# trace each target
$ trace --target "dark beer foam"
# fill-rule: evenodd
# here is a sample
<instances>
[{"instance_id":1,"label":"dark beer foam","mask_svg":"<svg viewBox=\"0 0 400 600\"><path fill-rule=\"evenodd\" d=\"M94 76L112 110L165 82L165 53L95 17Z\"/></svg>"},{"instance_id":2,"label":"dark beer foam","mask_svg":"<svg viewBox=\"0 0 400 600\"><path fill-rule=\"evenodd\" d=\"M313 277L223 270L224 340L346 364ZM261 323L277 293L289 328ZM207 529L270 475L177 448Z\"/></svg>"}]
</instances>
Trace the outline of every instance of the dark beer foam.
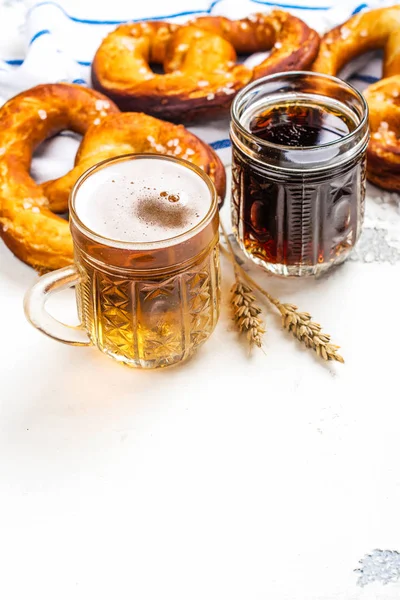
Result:
<instances>
[{"instance_id":1,"label":"dark beer foam","mask_svg":"<svg viewBox=\"0 0 400 600\"><path fill-rule=\"evenodd\" d=\"M82 183L75 197L75 209L79 218L86 227L98 235L117 241L134 243L147 242L152 243L163 240L170 240L176 236L188 233L203 220L210 208L212 196L206 182L195 172L188 168L172 161L144 157L136 159L111 163L106 167L95 172Z\"/></svg>"}]
</instances>

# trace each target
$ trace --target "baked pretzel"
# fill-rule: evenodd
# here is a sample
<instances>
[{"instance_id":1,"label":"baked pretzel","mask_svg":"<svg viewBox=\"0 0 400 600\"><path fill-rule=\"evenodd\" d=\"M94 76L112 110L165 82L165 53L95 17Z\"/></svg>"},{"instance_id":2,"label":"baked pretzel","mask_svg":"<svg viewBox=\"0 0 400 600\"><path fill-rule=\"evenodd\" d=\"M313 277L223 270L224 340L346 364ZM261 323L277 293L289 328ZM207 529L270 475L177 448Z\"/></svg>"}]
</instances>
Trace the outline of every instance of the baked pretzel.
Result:
<instances>
[{"instance_id":1,"label":"baked pretzel","mask_svg":"<svg viewBox=\"0 0 400 600\"><path fill-rule=\"evenodd\" d=\"M369 116L371 132L371 136L367 152L367 177L371 182L384 189L400 192L400 143L398 137L400 133L400 76L396 75L382 80L368 87L364 94L369 107Z\"/></svg>"},{"instance_id":2,"label":"baked pretzel","mask_svg":"<svg viewBox=\"0 0 400 600\"><path fill-rule=\"evenodd\" d=\"M187 160L203 169L214 182L221 206L226 192L226 175L224 167L220 159L213 149L181 125L176 125L150 116L143 113L120 113L104 118L100 125L91 127L84 137L78 150L75 161L75 168L62 177L45 183L43 187L45 193L59 212L64 212L68 207L69 192L78 177L90 167L105 159L125 154L136 153L151 153L164 154Z\"/></svg>"},{"instance_id":3,"label":"baked pretzel","mask_svg":"<svg viewBox=\"0 0 400 600\"><path fill-rule=\"evenodd\" d=\"M400 6L394 6L369 11L355 15L343 24L334 28L323 36L320 45L318 55L312 67L314 71L332 75L338 74L341 68L351 60L367 51L379 49L384 49L385 53L383 65L383 78L400 73Z\"/></svg>"},{"instance_id":4,"label":"baked pretzel","mask_svg":"<svg viewBox=\"0 0 400 600\"><path fill-rule=\"evenodd\" d=\"M105 158L135 152L163 153L184 158L203 168L214 180L222 203L225 193L225 172L222 163L211 148L181 126L172 125L142 114L120 113L117 107L103 95L84 87L66 84L44 84L22 93L8 101L0 110L0 236L15 255L41 272L61 267L71 263L73 259L72 244L68 222L53 213L67 211L69 193L77 178L88 168ZM61 178L39 185L30 177L29 173L33 150L46 138L68 128L84 135L78 151L74 168Z\"/></svg>"},{"instance_id":5,"label":"baked pretzel","mask_svg":"<svg viewBox=\"0 0 400 600\"><path fill-rule=\"evenodd\" d=\"M104 39L96 53L92 66L92 76L93 86L113 99L122 110L142 111L152 115L172 120L189 121L202 115L207 117L228 108L235 94L252 79L276 72L309 67L318 52L319 36L302 21L286 12L275 10L267 14L256 14L242 20L232 21L223 17L201 17L186 25L181 26L165 22L141 22L121 25ZM248 54L272 49L271 55L253 69L236 63L237 53ZM165 74L155 74L150 66L153 62L163 65Z\"/></svg>"},{"instance_id":6,"label":"baked pretzel","mask_svg":"<svg viewBox=\"0 0 400 600\"><path fill-rule=\"evenodd\" d=\"M113 103L100 93L78 85L64 84L43 84L21 93L9 100L0 110L0 235L12 252L22 260L39 269L53 269L70 263L72 259L72 242L67 221L53 213L51 199L44 194L43 187L35 182L30 175L32 155L36 147L47 138L63 130L71 130L83 135L93 123L96 128L107 114L120 111Z\"/></svg>"},{"instance_id":7,"label":"baked pretzel","mask_svg":"<svg viewBox=\"0 0 400 600\"><path fill-rule=\"evenodd\" d=\"M400 5L370 11L356 15L340 26L334 28L322 38L318 56L312 68L316 71L332 75L336 75L347 62L365 52L376 49L384 49L383 72L384 79L370 86L363 92L368 103L371 134L371 138L367 151L367 178L378 186L389 190L400 191L400 144L397 138L400 134Z\"/></svg>"}]
</instances>

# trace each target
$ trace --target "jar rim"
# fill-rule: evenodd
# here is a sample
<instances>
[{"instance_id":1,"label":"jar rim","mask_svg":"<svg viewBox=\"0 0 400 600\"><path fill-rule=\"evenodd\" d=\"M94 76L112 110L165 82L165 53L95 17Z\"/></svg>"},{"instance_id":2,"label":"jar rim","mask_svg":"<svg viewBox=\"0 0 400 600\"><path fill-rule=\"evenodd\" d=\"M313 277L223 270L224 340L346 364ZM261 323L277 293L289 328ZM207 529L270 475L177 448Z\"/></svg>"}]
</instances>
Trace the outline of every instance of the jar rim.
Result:
<instances>
[{"instance_id":1,"label":"jar rim","mask_svg":"<svg viewBox=\"0 0 400 600\"><path fill-rule=\"evenodd\" d=\"M161 154L151 153L130 153L102 160L86 170L76 181L71 190L69 197L69 209L71 220L81 233L92 240L112 248L124 250L134 250L141 251L160 250L174 247L186 241L191 240L204 230L209 225L218 209L218 196L214 184L208 175L198 166L184 159ZM134 242L114 239L103 235L93 230L89 227L79 218L75 206L76 197L82 184L94 173L114 163L142 159L151 159L169 161L173 163L178 164L193 171L200 176L207 186L210 192L211 199L209 208L203 218L197 223L186 231L175 236L151 242Z\"/></svg>"},{"instance_id":2,"label":"jar rim","mask_svg":"<svg viewBox=\"0 0 400 600\"><path fill-rule=\"evenodd\" d=\"M362 93L346 81L337 77L317 72L309 71L287 71L265 76L252 82L242 89L234 98L231 108L231 119L242 135L257 140L257 144L261 147L278 150L279 151L301 152L305 149L309 152L324 150L340 146L357 136L368 124L368 105ZM350 91L352 91L360 102L362 109L362 116L355 129L342 137L322 144L304 147L305 146L291 146L279 144L265 140L252 133L242 125L237 115L239 111L239 105L247 95L254 91L255 88L261 87L266 83L285 78L290 79L300 77L298 76L317 78L332 82L345 87Z\"/></svg>"}]
</instances>

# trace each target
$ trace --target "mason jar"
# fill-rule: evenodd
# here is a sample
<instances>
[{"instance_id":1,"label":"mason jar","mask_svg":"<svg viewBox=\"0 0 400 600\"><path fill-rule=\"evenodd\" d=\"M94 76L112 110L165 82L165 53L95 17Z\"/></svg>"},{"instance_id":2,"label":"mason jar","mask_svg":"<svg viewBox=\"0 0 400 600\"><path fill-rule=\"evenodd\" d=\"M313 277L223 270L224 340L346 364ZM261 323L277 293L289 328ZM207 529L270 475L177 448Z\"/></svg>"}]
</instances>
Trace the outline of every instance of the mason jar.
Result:
<instances>
[{"instance_id":1,"label":"mason jar","mask_svg":"<svg viewBox=\"0 0 400 600\"><path fill-rule=\"evenodd\" d=\"M232 172L232 224L238 243L247 256L270 273L285 276L319 275L345 260L358 240L361 231L364 215L366 150L369 138L368 109L362 94L346 82L334 77L311 72L286 72L265 77L250 84L237 95L231 108Z\"/></svg>"}]
</instances>

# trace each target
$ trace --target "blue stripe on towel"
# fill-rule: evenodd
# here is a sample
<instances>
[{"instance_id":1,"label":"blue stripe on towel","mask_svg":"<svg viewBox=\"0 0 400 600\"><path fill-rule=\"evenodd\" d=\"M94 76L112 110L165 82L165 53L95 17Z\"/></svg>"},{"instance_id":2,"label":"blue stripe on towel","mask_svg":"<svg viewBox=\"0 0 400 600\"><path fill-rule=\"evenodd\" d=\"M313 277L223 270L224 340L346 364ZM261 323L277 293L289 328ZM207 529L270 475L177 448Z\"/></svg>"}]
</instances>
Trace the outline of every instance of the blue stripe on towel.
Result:
<instances>
[{"instance_id":1,"label":"blue stripe on towel","mask_svg":"<svg viewBox=\"0 0 400 600\"><path fill-rule=\"evenodd\" d=\"M358 74L356 75L352 75L350 79L357 80L369 84L376 83L380 78L375 76L369 75Z\"/></svg>"},{"instance_id":2,"label":"blue stripe on towel","mask_svg":"<svg viewBox=\"0 0 400 600\"><path fill-rule=\"evenodd\" d=\"M11 66L20 66L25 61L22 59L3 59L5 63L6 63ZM90 61L84 61L76 60L76 61L79 65L88 67L92 66ZM81 80L79 81L83 81L85 80Z\"/></svg>"},{"instance_id":3,"label":"blue stripe on towel","mask_svg":"<svg viewBox=\"0 0 400 600\"><path fill-rule=\"evenodd\" d=\"M282 9L308 10L313 11L323 11L330 10L333 6L313 6L307 5L289 4L264 0L250 0L254 3L269 6L275 6Z\"/></svg>"},{"instance_id":4,"label":"blue stripe on towel","mask_svg":"<svg viewBox=\"0 0 400 600\"><path fill-rule=\"evenodd\" d=\"M151 20L156 20L171 19L179 17L203 14L210 14L213 9L221 0L213 0L207 9L201 10L189 10L176 13L148 17L144 17L137 19L111 20L107 19L103 20L86 19L73 16L67 13L63 7L53 0L45 0L30 8L27 14L28 17L33 11L42 6L53 6L62 12L70 20L81 24L96 25L117 25L128 22L137 22ZM333 6L319 6L290 4L265 0L251 0L253 3L268 6L276 6L285 9L291 9L317 11L322 11L329 10Z\"/></svg>"},{"instance_id":5,"label":"blue stripe on towel","mask_svg":"<svg viewBox=\"0 0 400 600\"><path fill-rule=\"evenodd\" d=\"M5 60L3 61L12 66L17 66L22 65L23 61L23 59L8 59L10 60Z\"/></svg>"},{"instance_id":6,"label":"blue stripe on towel","mask_svg":"<svg viewBox=\"0 0 400 600\"><path fill-rule=\"evenodd\" d=\"M37 32L32 38L29 43L30 46L36 39L37 39L43 36L44 35L52 33L47 29L45 29Z\"/></svg>"},{"instance_id":7,"label":"blue stripe on towel","mask_svg":"<svg viewBox=\"0 0 400 600\"><path fill-rule=\"evenodd\" d=\"M354 15L358 13L362 10L366 8L368 8L368 4L364 3L358 6L352 11L352 15Z\"/></svg>"},{"instance_id":8,"label":"blue stripe on towel","mask_svg":"<svg viewBox=\"0 0 400 600\"><path fill-rule=\"evenodd\" d=\"M210 145L214 150L218 150L230 147L231 146L231 142L229 138L226 139L218 140L214 142L210 143Z\"/></svg>"},{"instance_id":9,"label":"blue stripe on towel","mask_svg":"<svg viewBox=\"0 0 400 600\"><path fill-rule=\"evenodd\" d=\"M221 0L214 0L206 10L190 10L177 13L163 15L159 16L145 17L138 19L110 20L98 20L78 18L68 14L62 6L55 2L50 0L46 0L35 5L29 9L27 16L32 13L35 9L45 5L49 6L53 6L57 8L70 20L81 24L98 25L117 25L128 22L136 22L150 20L157 20L170 19L185 16L190 16L198 14L209 14L213 7L218 4Z\"/></svg>"},{"instance_id":10,"label":"blue stripe on towel","mask_svg":"<svg viewBox=\"0 0 400 600\"><path fill-rule=\"evenodd\" d=\"M79 78L75 79L71 82L74 84L84 85L88 85L86 81L86 80Z\"/></svg>"}]
</instances>

